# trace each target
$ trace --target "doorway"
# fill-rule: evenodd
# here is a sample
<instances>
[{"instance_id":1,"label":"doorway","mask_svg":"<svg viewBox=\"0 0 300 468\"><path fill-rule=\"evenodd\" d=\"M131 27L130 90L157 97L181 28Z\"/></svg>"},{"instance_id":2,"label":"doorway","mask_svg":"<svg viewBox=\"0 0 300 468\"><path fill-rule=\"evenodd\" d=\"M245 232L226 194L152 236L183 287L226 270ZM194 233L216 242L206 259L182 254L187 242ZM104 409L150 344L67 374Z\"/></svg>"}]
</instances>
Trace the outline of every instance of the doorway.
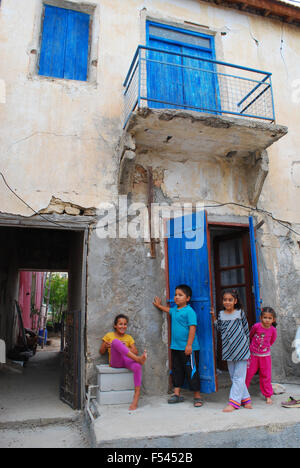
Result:
<instances>
[{"instance_id":1,"label":"doorway","mask_svg":"<svg viewBox=\"0 0 300 468\"><path fill-rule=\"evenodd\" d=\"M259 313L259 307L255 304L260 304L259 291L259 284L252 270L258 272L257 263L255 237L255 231L253 227L253 219L249 217L249 224L233 224L209 222L205 211L185 216L168 220L166 224L167 228L165 245L166 255L167 285L167 294L170 306L174 306L173 295L177 284L188 284L192 289L191 305L196 312L198 324L197 329L197 334L201 349L199 363L201 393L211 393L217 391L218 387L217 376L217 369L224 370L228 367L222 360L220 342L217 338L211 318L210 310L212 306L219 312L222 308L222 293L225 289L233 287L239 291L247 316L250 327L255 323Z\"/></svg>"},{"instance_id":2,"label":"doorway","mask_svg":"<svg viewBox=\"0 0 300 468\"><path fill-rule=\"evenodd\" d=\"M147 51L147 87L148 105L152 108L180 108L215 113L220 108L217 78L214 61L215 57L214 36L149 21L147 21L147 45L152 49Z\"/></svg>"},{"instance_id":3,"label":"doorway","mask_svg":"<svg viewBox=\"0 0 300 468\"><path fill-rule=\"evenodd\" d=\"M56 387L56 402L61 400L73 409L81 409L84 401L85 381L85 372L84 343L86 292L85 284L86 278L86 230L73 230L46 228L12 227L0 226L0 338L5 341L8 361L11 352L15 349L20 332L20 327L16 304L19 304L19 295L20 277L23 272L35 272L36 277L44 272L64 272L63 274L68 276L67 294L68 298L66 310L64 310L63 331L59 353L59 361L53 358L51 368L57 367L59 373ZM29 358L28 366L22 372L24 380L32 371ZM42 344L46 344L45 335L46 326L40 327L43 331ZM30 315L31 311L28 318L28 325L37 325ZM20 375L17 388L22 390L22 375ZM1 395L1 400L5 402L5 395ZM45 399L49 400L49 395L45 394ZM42 393L38 398L43 399ZM51 319L51 310L48 315Z\"/></svg>"},{"instance_id":4,"label":"doorway","mask_svg":"<svg viewBox=\"0 0 300 468\"><path fill-rule=\"evenodd\" d=\"M232 289L237 290L239 297L248 320L249 327L252 327L256 321L256 317L255 304L253 292L253 277L251 261L251 251L249 229L248 225L241 226L209 224L211 247L210 258L212 270L212 289L213 301L217 314L222 310L222 295L225 290ZM216 353L217 368L223 371L227 369L226 363L221 359L221 349L220 336L218 342Z\"/></svg>"}]
</instances>

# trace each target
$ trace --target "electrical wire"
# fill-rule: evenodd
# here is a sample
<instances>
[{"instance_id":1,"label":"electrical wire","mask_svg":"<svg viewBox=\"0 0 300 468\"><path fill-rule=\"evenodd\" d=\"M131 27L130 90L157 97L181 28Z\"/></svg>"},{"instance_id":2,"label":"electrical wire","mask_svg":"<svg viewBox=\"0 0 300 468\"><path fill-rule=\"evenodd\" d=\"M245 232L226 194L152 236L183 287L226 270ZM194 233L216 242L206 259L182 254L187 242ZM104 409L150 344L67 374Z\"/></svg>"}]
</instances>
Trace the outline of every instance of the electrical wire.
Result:
<instances>
[{"instance_id":1,"label":"electrical wire","mask_svg":"<svg viewBox=\"0 0 300 468\"><path fill-rule=\"evenodd\" d=\"M272 213L266 210L256 207L252 207L238 203L234 202L228 202L224 203L218 203L211 205L205 205L205 208L215 208L227 206L237 206L250 211L255 211L262 214L266 215L272 218L276 222L288 230L300 237L300 233L296 231L292 228L286 225L286 222L274 217ZM21 197L10 187L1 171L0 174L6 186L10 192L14 195L26 206L38 216L39 216L48 222L63 228L68 229L70 228L61 223L52 220L44 216L40 213L35 210ZM93 227L89 227L93 230L102 229L102 228ZM82 224L81 222L77 224Z\"/></svg>"},{"instance_id":2,"label":"electrical wire","mask_svg":"<svg viewBox=\"0 0 300 468\"><path fill-rule=\"evenodd\" d=\"M0 174L2 178L5 185L12 194L16 197L27 207L31 210L34 214L39 216L48 222L59 226L60 227L64 227L61 223L51 220L44 216L40 213L35 210L12 189L7 182L2 172L0 172Z\"/></svg>"},{"instance_id":3,"label":"electrical wire","mask_svg":"<svg viewBox=\"0 0 300 468\"><path fill-rule=\"evenodd\" d=\"M251 211L255 211L262 214L266 215L272 218L273 220L281 225L298 236L300 236L300 233L296 231L292 228L286 225L285 222L274 217L274 215L266 210L256 207L252 207L245 205L233 202L229 202L227 203L219 203L215 205L205 205L205 208L210 208L221 207L229 205L233 205L238 206Z\"/></svg>"}]
</instances>

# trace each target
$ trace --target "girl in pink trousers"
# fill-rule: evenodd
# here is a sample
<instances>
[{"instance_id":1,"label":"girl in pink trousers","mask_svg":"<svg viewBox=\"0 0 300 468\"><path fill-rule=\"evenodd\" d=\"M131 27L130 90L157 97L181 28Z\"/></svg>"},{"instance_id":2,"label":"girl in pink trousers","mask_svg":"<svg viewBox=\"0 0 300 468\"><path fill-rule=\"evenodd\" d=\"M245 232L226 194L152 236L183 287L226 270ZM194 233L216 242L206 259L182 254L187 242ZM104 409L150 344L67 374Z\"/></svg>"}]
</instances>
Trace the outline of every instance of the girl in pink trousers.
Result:
<instances>
[{"instance_id":1,"label":"girl in pink trousers","mask_svg":"<svg viewBox=\"0 0 300 468\"><path fill-rule=\"evenodd\" d=\"M247 388L249 388L252 379L259 369L260 383L260 388L262 393L266 398L266 404L272 404L271 396L273 395L273 390L271 382L272 378L272 370L271 347L277 339L276 322L276 312L270 307L266 307L261 310L260 322L256 323L252 328L250 332L250 348L251 356L248 365L246 384Z\"/></svg>"}]
</instances>

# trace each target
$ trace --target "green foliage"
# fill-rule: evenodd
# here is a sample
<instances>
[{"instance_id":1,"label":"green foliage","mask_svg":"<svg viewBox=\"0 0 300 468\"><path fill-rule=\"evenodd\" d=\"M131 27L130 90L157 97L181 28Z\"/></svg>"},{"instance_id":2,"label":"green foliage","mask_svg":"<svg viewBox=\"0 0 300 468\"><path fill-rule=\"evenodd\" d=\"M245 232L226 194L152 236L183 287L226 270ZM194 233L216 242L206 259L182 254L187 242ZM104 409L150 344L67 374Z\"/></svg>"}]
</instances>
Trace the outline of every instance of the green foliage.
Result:
<instances>
[{"instance_id":1,"label":"green foliage","mask_svg":"<svg viewBox=\"0 0 300 468\"><path fill-rule=\"evenodd\" d=\"M51 276L49 305L50 305L52 313L52 323L60 323L62 319L63 312L67 309L68 297L68 277L62 277L60 274L56 273ZM45 303L46 299L49 285L49 277L46 282L46 292Z\"/></svg>"}]
</instances>

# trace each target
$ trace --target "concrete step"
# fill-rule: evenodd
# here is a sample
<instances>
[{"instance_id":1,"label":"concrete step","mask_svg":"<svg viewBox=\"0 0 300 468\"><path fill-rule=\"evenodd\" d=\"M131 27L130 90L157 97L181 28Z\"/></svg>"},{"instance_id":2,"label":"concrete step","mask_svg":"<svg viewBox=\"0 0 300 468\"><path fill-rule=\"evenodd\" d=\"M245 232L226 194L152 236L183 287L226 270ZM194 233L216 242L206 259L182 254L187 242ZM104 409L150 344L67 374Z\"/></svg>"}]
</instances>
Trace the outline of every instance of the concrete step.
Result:
<instances>
[{"instance_id":1,"label":"concrete step","mask_svg":"<svg viewBox=\"0 0 300 468\"><path fill-rule=\"evenodd\" d=\"M286 394L273 396L273 405L267 405L260 393L259 386L255 385L250 387L250 391L253 402L253 410L241 409L230 414L221 412L228 400L229 388L223 388L217 393L209 395L203 395L204 406L200 408L193 408L193 396L191 392L184 392L185 402L171 406L167 403L168 395L153 397L143 396L137 411L129 411L128 405L108 405L99 407L100 417L90 425L92 443L93 447L102 448L139 448L143 447L154 448L168 448L205 447L210 448L233 447L300 447L300 409L281 408L281 402L285 400L291 395L300 399L300 385L294 385L284 384L286 388Z\"/></svg>"}]
</instances>

